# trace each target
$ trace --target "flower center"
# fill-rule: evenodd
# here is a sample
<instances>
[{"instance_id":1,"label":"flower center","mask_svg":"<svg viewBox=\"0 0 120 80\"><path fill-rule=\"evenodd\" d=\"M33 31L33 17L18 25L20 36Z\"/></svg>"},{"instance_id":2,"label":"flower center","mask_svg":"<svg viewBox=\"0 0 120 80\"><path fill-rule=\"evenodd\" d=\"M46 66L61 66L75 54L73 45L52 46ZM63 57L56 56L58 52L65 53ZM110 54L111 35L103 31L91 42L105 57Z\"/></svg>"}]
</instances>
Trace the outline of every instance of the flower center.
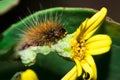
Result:
<instances>
[{"instance_id":1,"label":"flower center","mask_svg":"<svg viewBox=\"0 0 120 80\"><path fill-rule=\"evenodd\" d=\"M84 40L81 41L77 41L77 42L73 47L72 45L73 54L73 58L75 58L79 60L79 61L84 59L85 55L85 49L86 51L85 42Z\"/></svg>"}]
</instances>

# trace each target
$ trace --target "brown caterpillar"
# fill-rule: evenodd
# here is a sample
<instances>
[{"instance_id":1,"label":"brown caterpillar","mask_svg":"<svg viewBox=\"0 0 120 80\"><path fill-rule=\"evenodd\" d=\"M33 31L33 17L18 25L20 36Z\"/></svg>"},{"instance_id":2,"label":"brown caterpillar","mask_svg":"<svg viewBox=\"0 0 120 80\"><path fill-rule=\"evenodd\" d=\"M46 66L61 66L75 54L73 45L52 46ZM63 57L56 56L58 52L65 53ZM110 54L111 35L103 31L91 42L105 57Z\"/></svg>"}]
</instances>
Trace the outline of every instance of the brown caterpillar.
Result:
<instances>
[{"instance_id":1,"label":"brown caterpillar","mask_svg":"<svg viewBox=\"0 0 120 80\"><path fill-rule=\"evenodd\" d=\"M18 49L16 50L22 50L26 49L31 46L41 46L46 45L51 46L51 44L58 43L56 42L66 36L66 30L64 28L63 23L62 25L59 21L55 20L47 19L49 20L46 20L42 22L37 22L37 24L35 25L33 25L25 30L23 36L22 34L21 39L16 48ZM31 24L36 22L33 21L29 21L32 22ZM36 21L38 21L37 19Z\"/></svg>"}]
</instances>

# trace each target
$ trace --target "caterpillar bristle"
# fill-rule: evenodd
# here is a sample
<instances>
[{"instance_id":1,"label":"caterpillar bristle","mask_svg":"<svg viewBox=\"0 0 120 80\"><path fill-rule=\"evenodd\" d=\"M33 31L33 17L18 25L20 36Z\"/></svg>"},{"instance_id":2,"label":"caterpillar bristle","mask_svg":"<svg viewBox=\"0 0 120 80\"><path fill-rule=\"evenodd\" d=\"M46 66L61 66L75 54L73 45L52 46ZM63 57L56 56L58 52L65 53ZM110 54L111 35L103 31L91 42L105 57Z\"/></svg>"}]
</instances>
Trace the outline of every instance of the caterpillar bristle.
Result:
<instances>
[{"instance_id":1,"label":"caterpillar bristle","mask_svg":"<svg viewBox=\"0 0 120 80\"><path fill-rule=\"evenodd\" d=\"M17 46L17 50L22 50L26 49L31 46L42 46L46 45L51 46L51 44L57 43L59 40L66 36L66 30L64 28L63 24L61 24L61 23L58 19L58 18L54 18L56 19L54 20L51 18L46 19L48 18L45 16L46 17L44 21L38 22L39 20L37 19L29 21L31 24L31 26L25 30L24 36L23 34L21 38L21 39ZM54 16L56 17L58 15ZM35 23L36 21L36 25Z\"/></svg>"}]
</instances>

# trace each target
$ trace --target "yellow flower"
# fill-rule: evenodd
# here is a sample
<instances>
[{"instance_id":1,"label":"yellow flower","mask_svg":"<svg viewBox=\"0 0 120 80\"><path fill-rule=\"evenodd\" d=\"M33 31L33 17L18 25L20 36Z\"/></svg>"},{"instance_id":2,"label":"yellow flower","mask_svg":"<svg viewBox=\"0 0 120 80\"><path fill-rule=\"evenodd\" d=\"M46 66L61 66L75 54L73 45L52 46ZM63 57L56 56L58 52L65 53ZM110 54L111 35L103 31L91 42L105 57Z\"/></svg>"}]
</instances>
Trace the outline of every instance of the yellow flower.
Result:
<instances>
[{"instance_id":1,"label":"yellow flower","mask_svg":"<svg viewBox=\"0 0 120 80\"><path fill-rule=\"evenodd\" d=\"M15 73L13 77L12 76L11 80L39 80L35 72L31 69L27 69L26 71L20 72Z\"/></svg>"},{"instance_id":2,"label":"yellow flower","mask_svg":"<svg viewBox=\"0 0 120 80\"><path fill-rule=\"evenodd\" d=\"M74 80L80 76L82 75L82 69L83 69L85 73L83 75L83 79L92 80L96 80L97 78L97 74L96 65L92 56L90 55L97 55L105 53L109 51L112 43L111 38L107 35L103 34L99 34L92 36L98 28L99 28L103 21L107 13L107 9L103 7L100 11L99 11L93 16L89 19L88 17L80 26L76 31L77 32L73 33L72 38L70 41L70 43L72 50L71 49L72 60L75 61L76 65L60 80Z\"/></svg>"},{"instance_id":3,"label":"yellow flower","mask_svg":"<svg viewBox=\"0 0 120 80\"><path fill-rule=\"evenodd\" d=\"M21 75L20 80L39 80L36 74L33 70L29 69L27 69L27 70L21 73Z\"/></svg>"}]
</instances>

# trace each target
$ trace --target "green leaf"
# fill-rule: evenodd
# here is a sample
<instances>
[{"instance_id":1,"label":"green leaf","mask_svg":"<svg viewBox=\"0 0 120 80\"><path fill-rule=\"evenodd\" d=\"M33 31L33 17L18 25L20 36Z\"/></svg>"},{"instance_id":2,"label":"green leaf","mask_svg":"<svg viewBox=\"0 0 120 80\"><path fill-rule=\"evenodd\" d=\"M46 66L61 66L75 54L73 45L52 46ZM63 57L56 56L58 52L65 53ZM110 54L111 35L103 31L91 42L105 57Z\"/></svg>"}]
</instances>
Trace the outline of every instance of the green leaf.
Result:
<instances>
[{"instance_id":1,"label":"green leaf","mask_svg":"<svg viewBox=\"0 0 120 80\"><path fill-rule=\"evenodd\" d=\"M33 20L33 17L37 17L44 20L45 16L46 15L50 15L51 13L54 18L57 13L57 17L58 15L62 15L61 17L62 23L66 23L65 28L69 34L75 31L76 29L80 24L83 21L87 18L92 16L95 12L93 9L83 8L64 8L60 7L58 8L53 8L45 10L39 11L30 16L27 17L21 21L15 24L14 24L8 29L4 32L3 33L3 38L0 42L0 57L6 54L10 54L14 53L10 51L14 49L13 48L17 43L18 42L14 39L20 39L20 37L16 34L20 34L21 33L18 29L18 28L24 30L26 29L24 22L30 26L30 20ZM120 78L119 75L120 71L119 67L120 67L119 59L120 53L119 55L120 49L120 24L113 21L107 18L106 19L103 24L98 30L96 33L96 34L100 33L105 34L107 34L112 38L112 42L113 41L111 50L107 53L99 56L94 56L97 67L98 73L98 80L117 80ZM37 57L37 61L35 65L38 67L36 68L34 68L39 75L39 77L42 76L48 76L49 78L49 79L59 79L63 76L71 69L74 64L73 62L69 61L66 60L62 58L55 53L52 53L46 56L39 54ZM40 77L44 80L48 78L44 77ZM9 66L8 64L2 66ZM58 77L54 77L53 74L57 76ZM38 20L41 21L43 20ZM7 70L6 73L7 75ZM43 69L45 70L42 70ZM38 70L40 71L37 71Z\"/></svg>"},{"instance_id":2,"label":"green leaf","mask_svg":"<svg viewBox=\"0 0 120 80\"><path fill-rule=\"evenodd\" d=\"M0 0L0 15L1 15L5 13L11 9L12 7L16 6L19 2L19 0Z\"/></svg>"}]
</instances>

